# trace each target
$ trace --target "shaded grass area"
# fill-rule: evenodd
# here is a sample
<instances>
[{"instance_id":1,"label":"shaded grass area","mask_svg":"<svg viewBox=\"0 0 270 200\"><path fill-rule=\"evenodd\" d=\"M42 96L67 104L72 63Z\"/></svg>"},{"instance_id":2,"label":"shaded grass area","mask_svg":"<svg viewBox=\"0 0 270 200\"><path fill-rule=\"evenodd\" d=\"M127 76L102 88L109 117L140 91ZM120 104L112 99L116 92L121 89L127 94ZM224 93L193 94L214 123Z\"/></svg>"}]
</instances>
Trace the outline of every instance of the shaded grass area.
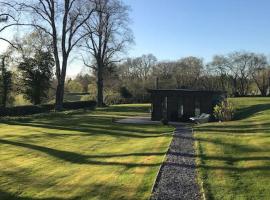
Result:
<instances>
[{"instance_id":1,"label":"shaded grass area","mask_svg":"<svg viewBox=\"0 0 270 200\"><path fill-rule=\"evenodd\" d=\"M270 98L236 98L231 100L237 108L236 120L231 122L205 124L195 127L195 135L197 154L198 169L201 181L203 181L203 188L206 194L207 199L270 199L270 110Z\"/></svg>"},{"instance_id":2,"label":"shaded grass area","mask_svg":"<svg viewBox=\"0 0 270 200\"><path fill-rule=\"evenodd\" d=\"M114 123L112 118L119 118L129 116L146 116L150 105L121 105L90 111L79 111L45 114L22 118L5 119L0 122L0 200L8 199L31 200L40 199L44 200L55 199L122 199L148 199L159 169L172 137L173 128L168 126L146 125L123 125Z\"/></svg>"}]
</instances>

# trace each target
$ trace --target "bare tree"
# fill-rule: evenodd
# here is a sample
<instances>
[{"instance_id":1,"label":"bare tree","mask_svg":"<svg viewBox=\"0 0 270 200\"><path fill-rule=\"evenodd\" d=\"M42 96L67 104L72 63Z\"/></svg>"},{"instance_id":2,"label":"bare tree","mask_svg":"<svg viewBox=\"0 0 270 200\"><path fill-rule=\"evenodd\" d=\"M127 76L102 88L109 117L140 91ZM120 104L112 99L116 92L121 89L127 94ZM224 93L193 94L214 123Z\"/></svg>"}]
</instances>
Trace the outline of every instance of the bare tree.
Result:
<instances>
[{"instance_id":1,"label":"bare tree","mask_svg":"<svg viewBox=\"0 0 270 200\"><path fill-rule=\"evenodd\" d=\"M237 72L238 76L238 82L239 80L238 89L238 94L241 96L246 96L248 92L249 87L250 69L250 59L251 57L249 53L241 52L236 52L232 54L231 53L230 58L232 58L232 61L231 70L234 71L235 76Z\"/></svg>"},{"instance_id":2,"label":"bare tree","mask_svg":"<svg viewBox=\"0 0 270 200\"><path fill-rule=\"evenodd\" d=\"M152 72L153 71L153 67L155 66L157 62L157 58L152 54L147 54L149 55L142 55L141 57L137 58L138 62L138 67L140 74L140 78L144 79L142 80L147 80Z\"/></svg>"},{"instance_id":3,"label":"bare tree","mask_svg":"<svg viewBox=\"0 0 270 200\"><path fill-rule=\"evenodd\" d=\"M267 63L265 56L256 54L251 52L238 52L234 52L229 54L225 56L215 56L212 63L209 64L219 77L225 89L224 84L228 78L230 78L234 96L245 96L249 93L250 82L255 78L255 74L260 68L265 66Z\"/></svg>"},{"instance_id":4,"label":"bare tree","mask_svg":"<svg viewBox=\"0 0 270 200\"><path fill-rule=\"evenodd\" d=\"M120 67L122 72L127 75L130 79L131 77L137 79L144 80L144 81L148 79L153 71L153 67L155 66L157 62L157 58L153 55L151 54L147 54L149 55L143 55L140 57L132 58L128 58L126 62L122 63Z\"/></svg>"},{"instance_id":5,"label":"bare tree","mask_svg":"<svg viewBox=\"0 0 270 200\"><path fill-rule=\"evenodd\" d=\"M71 52L76 46L88 33L82 33L82 27L91 16L94 11L94 5L91 0L67 0L63 1L53 0L26 0L18 4L21 11L25 14L24 19L30 18L26 16L31 16L31 22L20 23L23 25L28 25L34 27L34 28L44 32L50 36L52 45L56 68L57 87L56 92L56 101L55 106L56 110L61 110L63 105L64 89L68 61Z\"/></svg>"},{"instance_id":6,"label":"bare tree","mask_svg":"<svg viewBox=\"0 0 270 200\"><path fill-rule=\"evenodd\" d=\"M100 107L104 105L103 101L104 77L103 77L105 69L113 63L115 62L119 62L119 53L124 52L128 44L130 44L133 40L133 36L131 31L129 27L130 20L129 19L129 9L122 1L118 0L93 0L96 8L93 17L89 18L87 22L84 26L87 37L86 37L84 46L89 58L94 58L94 61L90 62L84 61L85 65L92 68L96 74L97 80L97 103Z\"/></svg>"},{"instance_id":7,"label":"bare tree","mask_svg":"<svg viewBox=\"0 0 270 200\"><path fill-rule=\"evenodd\" d=\"M153 71L153 75L159 78L167 80L172 78L173 77L174 63L175 62L164 61L162 62L160 62L155 65Z\"/></svg>"},{"instance_id":8,"label":"bare tree","mask_svg":"<svg viewBox=\"0 0 270 200\"><path fill-rule=\"evenodd\" d=\"M133 59L129 59L121 66L122 68L122 72L124 72L128 73L127 76L125 85L129 85L128 83L132 80L137 82L139 83L142 99L144 101L145 101L145 97L147 94L147 84L149 87L149 82L154 82L148 79L152 78L151 77L152 72L153 74L153 68L156 64L157 63L157 59L153 54L149 54L147 55L143 55L139 57Z\"/></svg>"},{"instance_id":9,"label":"bare tree","mask_svg":"<svg viewBox=\"0 0 270 200\"><path fill-rule=\"evenodd\" d=\"M176 80L177 84L177 88L186 88L191 89L197 86L196 85L196 84L200 77L203 67L203 60L199 58L193 57L185 57L187 58L183 58L174 64L174 76Z\"/></svg>"},{"instance_id":10,"label":"bare tree","mask_svg":"<svg viewBox=\"0 0 270 200\"><path fill-rule=\"evenodd\" d=\"M268 65L267 58L265 55L255 54L253 54L252 58L252 62L250 68L252 77L257 86L260 91L262 96L267 96L267 91L269 86L269 82L270 69Z\"/></svg>"},{"instance_id":11,"label":"bare tree","mask_svg":"<svg viewBox=\"0 0 270 200\"><path fill-rule=\"evenodd\" d=\"M261 95L263 96L267 96L267 92L269 88L269 79L270 71L269 67L265 67L265 68L256 69L252 74L253 79L257 86L260 91Z\"/></svg>"},{"instance_id":12,"label":"bare tree","mask_svg":"<svg viewBox=\"0 0 270 200\"><path fill-rule=\"evenodd\" d=\"M0 1L0 41L3 41L16 48L16 47L10 40L10 38L4 37L3 34L4 33L14 27L14 26L19 24L18 21L18 17L17 12L18 14L16 7L16 3L8 1Z\"/></svg>"},{"instance_id":13,"label":"bare tree","mask_svg":"<svg viewBox=\"0 0 270 200\"><path fill-rule=\"evenodd\" d=\"M50 35L47 34L42 31L36 30L34 31L29 33L29 32L24 35L21 37L17 37L11 42L15 44L16 44L17 49L16 50L14 53L18 55L13 55L15 58L15 56L19 56L22 58L28 57L32 57L37 53L35 52L39 52L43 51L53 53L53 49L51 43L51 39ZM22 60L18 61L21 62L21 61Z\"/></svg>"},{"instance_id":14,"label":"bare tree","mask_svg":"<svg viewBox=\"0 0 270 200\"><path fill-rule=\"evenodd\" d=\"M243 52L239 51L241 52L234 52L229 54L225 56L218 56L214 57L217 58L212 63L216 68L220 75L226 76L230 77L234 96L245 96L248 94L251 78L251 69L253 64L253 60L254 54L249 52Z\"/></svg>"},{"instance_id":15,"label":"bare tree","mask_svg":"<svg viewBox=\"0 0 270 200\"><path fill-rule=\"evenodd\" d=\"M213 76L215 76L219 78L219 81L221 86L221 90L226 91L228 88L227 83L228 85L229 69L230 69L228 61L225 56L221 55L216 55L213 57L213 61L207 65L207 69L208 73L209 73Z\"/></svg>"}]
</instances>

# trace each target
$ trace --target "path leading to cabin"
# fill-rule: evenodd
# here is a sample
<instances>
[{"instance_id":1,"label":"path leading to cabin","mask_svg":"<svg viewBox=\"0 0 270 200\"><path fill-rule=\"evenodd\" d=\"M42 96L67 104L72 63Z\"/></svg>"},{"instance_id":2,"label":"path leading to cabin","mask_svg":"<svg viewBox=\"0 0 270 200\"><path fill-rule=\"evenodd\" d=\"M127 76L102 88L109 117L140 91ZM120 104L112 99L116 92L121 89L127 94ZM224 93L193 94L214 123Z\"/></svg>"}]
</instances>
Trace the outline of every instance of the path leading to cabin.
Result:
<instances>
[{"instance_id":1,"label":"path leading to cabin","mask_svg":"<svg viewBox=\"0 0 270 200\"><path fill-rule=\"evenodd\" d=\"M166 156L166 159L162 166L157 178L153 191L152 195L150 199L153 200L175 200L179 199L184 200L194 200L201 199L200 190L196 180L196 175L195 152L193 146L194 141L191 128L185 127L177 124L173 139L168 152Z\"/></svg>"}]
</instances>

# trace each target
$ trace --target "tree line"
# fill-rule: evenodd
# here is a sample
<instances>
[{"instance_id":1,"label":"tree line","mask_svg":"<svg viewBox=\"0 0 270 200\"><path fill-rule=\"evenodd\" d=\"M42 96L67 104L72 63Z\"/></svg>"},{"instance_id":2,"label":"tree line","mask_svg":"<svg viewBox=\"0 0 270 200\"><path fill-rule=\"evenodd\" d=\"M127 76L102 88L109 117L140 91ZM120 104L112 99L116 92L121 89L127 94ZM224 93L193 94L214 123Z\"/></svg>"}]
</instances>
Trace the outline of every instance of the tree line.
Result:
<instances>
[{"instance_id":1,"label":"tree line","mask_svg":"<svg viewBox=\"0 0 270 200\"><path fill-rule=\"evenodd\" d=\"M104 93L103 100L104 104L131 103L149 102L150 97L147 89L184 89L213 90L226 91L229 96L237 96L258 95L265 96L269 95L269 85L270 65L265 55L247 52L232 52L226 55L218 55L213 57L212 62L204 63L202 58L189 56L175 61L158 61L154 55L150 54L134 58L129 58L124 61L106 67L103 73L103 89ZM29 47L23 48L26 52L16 53L16 63L9 53L2 55L0 73L2 103L15 101L11 97L15 94L23 94L26 99L34 104L47 103L55 98L54 94L57 89L57 80L53 75L53 71L54 61L52 55L45 51L36 39L37 33L33 33L22 42L28 45L35 41L35 50ZM94 72L91 73L80 73L75 78L66 78L64 91L67 93L86 93L80 100L96 100L98 95L97 82L97 77ZM16 70L10 71L7 68L12 65L17 65ZM30 59L27 52L35 52Z\"/></svg>"},{"instance_id":2,"label":"tree line","mask_svg":"<svg viewBox=\"0 0 270 200\"><path fill-rule=\"evenodd\" d=\"M29 0L0 2L0 34L15 30L21 33L12 39L0 36L0 40L8 43L9 47L0 57L0 94L2 107L15 101L16 94L23 94L24 98L33 104L38 104L55 101L55 110L62 110L65 92L76 93L90 93L86 96L82 96L82 100L97 100L98 106L103 106L107 104L133 102L149 102L148 89L156 88L165 89L176 89L222 90L227 92L229 96L261 95L265 96L269 95L269 82L270 72L267 57L263 54L242 51L234 52L224 55L216 55L210 62L206 63L200 58L192 56L173 61L160 61L152 54L144 55L134 58L123 59L129 45L133 43L132 29L130 31L129 7L119 0L68 0L64 1L50 0ZM89 74L80 74L71 80L65 75L70 61L75 58L82 60L85 66L90 69Z\"/></svg>"},{"instance_id":3,"label":"tree line","mask_svg":"<svg viewBox=\"0 0 270 200\"><path fill-rule=\"evenodd\" d=\"M127 61L116 66L116 73L119 78L119 87L125 87L133 96L137 102L149 101L149 97L147 89L157 88L162 89L184 89L207 90L225 91L230 97L238 97L250 95L256 95L265 96L269 95L270 65L266 55L244 51L237 51L223 55L215 55L210 62L205 63L202 58L190 56L191 57L185 57L175 61L157 61L157 58L153 54L145 55L140 57L127 59Z\"/></svg>"}]
</instances>

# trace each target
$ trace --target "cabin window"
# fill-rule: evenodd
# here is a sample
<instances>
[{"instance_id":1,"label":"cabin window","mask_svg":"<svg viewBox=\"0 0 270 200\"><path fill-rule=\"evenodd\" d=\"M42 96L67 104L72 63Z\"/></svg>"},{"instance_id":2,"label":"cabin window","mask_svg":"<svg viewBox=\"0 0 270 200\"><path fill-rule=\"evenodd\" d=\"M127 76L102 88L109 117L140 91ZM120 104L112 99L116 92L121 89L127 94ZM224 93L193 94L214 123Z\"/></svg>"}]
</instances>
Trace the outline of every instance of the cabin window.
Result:
<instances>
[{"instance_id":1,"label":"cabin window","mask_svg":"<svg viewBox=\"0 0 270 200\"><path fill-rule=\"evenodd\" d=\"M168 103L167 100L167 97L165 97L164 100L164 107L167 112Z\"/></svg>"},{"instance_id":2,"label":"cabin window","mask_svg":"<svg viewBox=\"0 0 270 200\"><path fill-rule=\"evenodd\" d=\"M200 105L200 101L199 100L195 100L195 116L199 116L201 114Z\"/></svg>"},{"instance_id":3,"label":"cabin window","mask_svg":"<svg viewBox=\"0 0 270 200\"><path fill-rule=\"evenodd\" d=\"M168 104L167 97L164 97L163 103L162 108L163 106L163 117L166 118L167 116L167 110Z\"/></svg>"},{"instance_id":4,"label":"cabin window","mask_svg":"<svg viewBox=\"0 0 270 200\"><path fill-rule=\"evenodd\" d=\"M181 118L183 116L184 112L184 108L182 98L180 101L179 99L178 106L178 118Z\"/></svg>"}]
</instances>

